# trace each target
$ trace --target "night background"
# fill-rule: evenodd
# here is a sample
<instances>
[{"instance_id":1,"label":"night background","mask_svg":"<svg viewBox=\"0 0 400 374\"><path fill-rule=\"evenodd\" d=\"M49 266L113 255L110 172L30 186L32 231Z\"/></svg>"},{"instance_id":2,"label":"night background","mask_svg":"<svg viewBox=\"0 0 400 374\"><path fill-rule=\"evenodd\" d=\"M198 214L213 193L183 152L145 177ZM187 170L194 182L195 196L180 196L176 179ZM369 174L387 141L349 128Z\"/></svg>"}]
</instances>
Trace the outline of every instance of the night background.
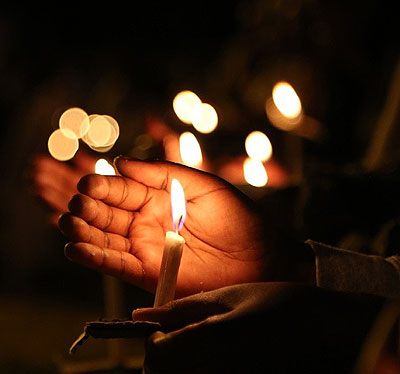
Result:
<instances>
[{"instance_id":1,"label":"night background","mask_svg":"<svg viewBox=\"0 0 400 374\"><path fill-rule=\"evenodd\" d=\"M307 0L235 1L185 3L153 1L135 2L127 9L111 3L93 6L55 4L47 7L8 8L0 10L0 70L1 172L0 281L1 302L0 319L0 372L5 373L57 373L65 360L95 358L105 354L106 341L88 341L73 359L68 357L68 347L80 333L85 322L104 316L102 275L69 262L63 255L64 237L49 221L49 210L37 196L32 181L32 162L36 154L46 154L48 136L57 128L60 115L70 107L80 107L89 113L104 113L113 116L120 124L120 139L106 156L111 159L120 154L136 156L135 143L139 135L146 133L148 118L158 118L178 133L187 130L172 111L172 100L180 90L192 90L217 110L220 121L216 131L209 135L197 134L204 153L211 164L220 165L227 159L244 156L244 138L255 129L268 134L274 148L274 159L290 172L292 166L288 157L288 137L296 137L274 127L265 115L265 103L275 83L282 80L290 82L301 99L304 112L321 123L324 137L317 141L302 139L302 181L284 188L268 187L260 189L238 186L276 215L278 226L302 240L309 238L351 249L383 254L380 239L393 254L400 237L397 229L400 149L399 144L399 78L395 74L399 56L400 39L396 10L383 1L346 2ZM363 164L391 92L392 127L379 168L369 169ZM127 319L135 307L152 305L152 296L129 285L124 286ZM146 157L162 157L161 145L155 140ZM129 349L141 352L140 342Z\"/></svg>"}]
</instances>

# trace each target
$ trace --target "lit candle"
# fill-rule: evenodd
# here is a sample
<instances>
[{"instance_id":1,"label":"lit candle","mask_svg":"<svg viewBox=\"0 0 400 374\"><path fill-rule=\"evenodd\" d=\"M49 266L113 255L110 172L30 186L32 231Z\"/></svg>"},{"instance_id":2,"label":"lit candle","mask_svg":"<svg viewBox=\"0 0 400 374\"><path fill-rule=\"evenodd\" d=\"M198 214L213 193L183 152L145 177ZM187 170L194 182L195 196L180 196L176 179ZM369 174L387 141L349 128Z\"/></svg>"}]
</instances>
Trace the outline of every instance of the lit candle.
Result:
<instances>
[{"instance_id":1,"label":"lit candle","mask_svg":"<svg viewBox=\"0 0 400 374\"><path fill-rule=\"evenodd\" d=\"M161 265L155 298L154 307L161 306L174 299L178 273L182 256L183 246L185 242L184 238L177 233L182 227L185 219L186 213L184 192L182 187L178 180L173 179L171 185L171 197L172 219L172 224L174 231L170 231L166 232L163 255Z\"/></svg>"}]
</instances>

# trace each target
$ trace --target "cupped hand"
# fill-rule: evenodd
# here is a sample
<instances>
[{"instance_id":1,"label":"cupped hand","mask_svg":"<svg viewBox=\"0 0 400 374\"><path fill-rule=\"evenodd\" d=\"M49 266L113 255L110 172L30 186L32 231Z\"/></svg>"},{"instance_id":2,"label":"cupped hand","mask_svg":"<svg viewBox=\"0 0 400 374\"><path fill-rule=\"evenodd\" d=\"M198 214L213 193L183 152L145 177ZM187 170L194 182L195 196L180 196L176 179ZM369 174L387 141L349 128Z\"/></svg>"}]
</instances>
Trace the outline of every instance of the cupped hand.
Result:
<instances>
[{"instance_id":1,"label":"cupped hand","mask_svg":"<svg viewBox=\"0 0 400 374\"><path fill-rule=\"evenodd\" d=\"M294 283L270 282L235 285L197 294L168 303L161 307L137 309L132 313L133 321L150 321L160 323L163 332L159 331L150 336L146 345L145 370L146 374L166 373L263 373L267 372L280 373L304 372L311 373L351 373L365 338L384 302L383 298L367 295L347 294L339 293Z\"/></svg>"},{"instance_id":2,"label":"cupped hand","mask_svg":"<svg viewBox=\"0 0 400 374\"><path fill-rule=\"evenodd\" d=\"M179 179L185 193L187 214L186 220L180 233L185 241L177 285L177 296L182 296L229 285L273 278L276 272L278 259L275 234L268 225L264 225L251 201L228 183L213 175L181 165L168 162L138 161L120 157L114 162L120 176L87 175L79 182L78 187L81 194L74 196L69 205L70 211L60 218L59 225L64 234L72 240L65 248L66 256L76 262L118 277L154 293L158 277L166 232L172 230L170 198L171 179Z\"/></svg>"},{"instance_id":3,"label":"cupped hand","mask_svg":"<svg viewBox=\"0 0 400 374\"><path fill-rule=\"evenodd\" d=\"M43 201L50 211L50 221L55 224L58 222L58 216L68 210L68 203L74 194L78 193L77 184L82 176L89 174L94 172L95 168L96 159L88 153L82 150L79 150L69 164L54 159L48 155L36 155L33 162L32 175L34 189L37 196Z\"/></svg>"}]
</instances>

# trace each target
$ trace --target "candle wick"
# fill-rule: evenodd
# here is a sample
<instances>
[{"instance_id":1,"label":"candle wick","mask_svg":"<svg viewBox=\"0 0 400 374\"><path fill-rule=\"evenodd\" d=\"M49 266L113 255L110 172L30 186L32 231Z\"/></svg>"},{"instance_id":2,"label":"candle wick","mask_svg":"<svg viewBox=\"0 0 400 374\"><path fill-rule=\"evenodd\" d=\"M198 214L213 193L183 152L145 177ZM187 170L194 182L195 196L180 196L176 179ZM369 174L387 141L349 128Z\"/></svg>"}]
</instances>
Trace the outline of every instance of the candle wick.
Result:
<instances>
[{"instance_id":1,"label":"candle wick","mask_svg":"<svg viewBox=\"0 0 400 374\"><path fill-rule=\"evenodd\" d=\"M178 221L178 225L177 223L175 230L175 232L177 235L180 228L183 218L183 215L181 215Z\"/></svg>"}]
</instances>

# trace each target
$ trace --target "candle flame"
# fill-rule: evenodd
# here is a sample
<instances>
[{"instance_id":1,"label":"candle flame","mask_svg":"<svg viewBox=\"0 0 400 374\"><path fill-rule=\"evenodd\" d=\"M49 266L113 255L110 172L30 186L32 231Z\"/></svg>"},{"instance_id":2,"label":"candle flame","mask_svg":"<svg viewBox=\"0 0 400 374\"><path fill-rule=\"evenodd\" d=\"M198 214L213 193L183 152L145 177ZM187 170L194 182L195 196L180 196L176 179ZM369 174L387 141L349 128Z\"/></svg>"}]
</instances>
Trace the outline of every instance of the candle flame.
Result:
<instances>
[{"instance_id":1,"label":"candle flame","mask_svg":"<svg viewBox=\"0 0 400 374\"><path fill-rule=\"evenodd\" d=\"M171 197L172 219L172 226L174 231L177 232L181 230L183 226L186 216L186 203L183 189L180 183L177 179L173 179L171 185Z\"/></svg>"}]
</instances>

